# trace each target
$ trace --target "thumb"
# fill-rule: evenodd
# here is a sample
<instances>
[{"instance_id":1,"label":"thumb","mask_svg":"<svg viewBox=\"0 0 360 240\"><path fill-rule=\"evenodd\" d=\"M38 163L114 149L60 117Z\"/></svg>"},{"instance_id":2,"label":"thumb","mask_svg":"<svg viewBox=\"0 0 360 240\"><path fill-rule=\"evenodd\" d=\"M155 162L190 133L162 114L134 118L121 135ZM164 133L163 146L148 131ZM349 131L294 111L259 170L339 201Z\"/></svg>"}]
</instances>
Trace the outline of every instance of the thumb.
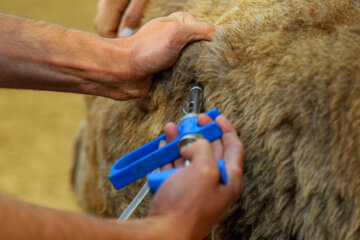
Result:
<instances>
[{"instance_id":1,"label":"thumb","mask_svg":"<svg viewBox=\"0 0 360 240\"><path fill-rule=\"evenodd\" d=\"M212 35L214 34L215 30L215 26L213 25L201 22L199 22L199 23L187 25L185 26L187 34L189 41L195 41L204 40L211 41L213 37Z\"/></svg>"},{"instance_id":2,"label":"thumb","mask_svg":"<svg viewBox=\"0 0 360 240\"><path fill-rule=\"evenodd\" d=\"M216 162L215 161L213 150L210 143L207 141L203 139L199 139L194 142L194 143L187 146L182 147L180 150L182 156L188 159L190 159L194 162L200 162L198 163L210 161Z\"/></svg>"},{"instance_id":3,"label":"thumb","mask_svg":"<svg viewBox=\"0 0 360 240\"><path fill-rule=\"evenodd\" d=\"M199 23L200 21L190 14L186 13L187 12L183 12L179 11L181 12L176 12L169 15L169 17L174 19L179 23L187 25L190 24Z\"/></svg>"},{"instance_id":4,"label":"thumb","mask_svg":"<svg viewBox=\"0 0 360 240\"><path fill-rule=\"evenodd\" d=\"M214 25L202 22L197 19L193 16L185 12L176 12L170 15L169 16L169 17L174 19L179 23L184 25L184 31L185 31L187 35L187 39L190 41L206 40L210 40L213 38L209 35L214 33L215 29Z\"/></svg>"}]
</instances>

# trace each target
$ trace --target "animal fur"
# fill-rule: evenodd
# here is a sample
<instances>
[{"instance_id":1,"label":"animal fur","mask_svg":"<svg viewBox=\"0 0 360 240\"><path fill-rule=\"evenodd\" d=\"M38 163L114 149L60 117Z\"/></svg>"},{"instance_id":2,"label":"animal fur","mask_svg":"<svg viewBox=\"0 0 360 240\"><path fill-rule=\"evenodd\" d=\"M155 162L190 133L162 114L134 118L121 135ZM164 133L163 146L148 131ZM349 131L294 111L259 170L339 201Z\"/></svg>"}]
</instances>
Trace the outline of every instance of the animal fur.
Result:
<instances>
[{"instance_id":1,"label":"animal fur","mask_svg":"<svg viewBox=\"0 0 360 240\"><path fill-rule=\"evenodd\" d=\"M212 232L212 239L360 239L360 10L360 0L240 0L236 1L208 0L152 0L147 7L143 22L181 10L186 11L206 22L223 25L225 30L218 33L213 42L199 42L189 45L173 67L155 77L153 90L149 98L122 102L96 97L87 98L87 115L77 141L74 172L74 183L76 195L85 211L104 217L116 217L121 213L142 185L143 180L133 183L119 191L115 191L107 178L110 167L119 157L160 135L166 122L178 120L187 99L191 82L197 82L204 86L204 111L215 107L233 123L245 146L246 156L242 195ZM138 217L146 215L148 200L135 212Z\"/></svg>"}]
</instances>

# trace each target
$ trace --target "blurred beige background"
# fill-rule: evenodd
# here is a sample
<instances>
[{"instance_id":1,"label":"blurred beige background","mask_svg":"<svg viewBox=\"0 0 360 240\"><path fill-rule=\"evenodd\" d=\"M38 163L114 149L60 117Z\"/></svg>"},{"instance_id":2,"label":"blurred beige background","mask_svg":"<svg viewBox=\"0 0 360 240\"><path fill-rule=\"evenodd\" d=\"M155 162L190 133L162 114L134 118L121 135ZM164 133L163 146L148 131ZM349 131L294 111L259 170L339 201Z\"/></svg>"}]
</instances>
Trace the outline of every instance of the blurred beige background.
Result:
<instances>
[{"instance_id":1,"label":"blurred beige background","mask_svg":"<svg viewBox=\"0 0 360 240\"><path fill-rule=\"evenodd\" d=\"M0 89L0 194L4 194L44 206L75 211L80 211L74 197L70 183L70 176L72 147L77 128L84 114L84 106L82 96L73 94ZM93 32L92 22L96 8L97 0L0 0L0 11L16 15L49 21L60 25Z\"/></svg>"}]
</instances>

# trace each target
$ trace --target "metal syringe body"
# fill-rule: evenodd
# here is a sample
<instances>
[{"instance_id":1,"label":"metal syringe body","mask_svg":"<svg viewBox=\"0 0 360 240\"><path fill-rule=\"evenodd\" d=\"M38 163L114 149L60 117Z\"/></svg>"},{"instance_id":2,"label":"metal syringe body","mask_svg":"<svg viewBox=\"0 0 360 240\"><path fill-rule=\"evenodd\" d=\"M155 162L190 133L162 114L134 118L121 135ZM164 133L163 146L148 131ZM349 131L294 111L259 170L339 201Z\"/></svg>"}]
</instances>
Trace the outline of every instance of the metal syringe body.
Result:
<instances>
[{"instance_id":1,"label":"metal syringe body","mask_svg":"<svg viewBox=\"0 0 360 240\"><path fill-rule=\"evenodd\" d=\"M190 118L196 117L201 111L203 103L203 90L200 86L196 85L190 89L190 97L189 101L183 110L183 114L178 123L178 127L179 126L185 121ZM198 134L186 134L180 140L178 145L178 149L182 148L182 147L190 144L198 139L202 138L202 136ZM190 127L193 125L191 124L188 126Z\"/></svg>"}]
</instances>

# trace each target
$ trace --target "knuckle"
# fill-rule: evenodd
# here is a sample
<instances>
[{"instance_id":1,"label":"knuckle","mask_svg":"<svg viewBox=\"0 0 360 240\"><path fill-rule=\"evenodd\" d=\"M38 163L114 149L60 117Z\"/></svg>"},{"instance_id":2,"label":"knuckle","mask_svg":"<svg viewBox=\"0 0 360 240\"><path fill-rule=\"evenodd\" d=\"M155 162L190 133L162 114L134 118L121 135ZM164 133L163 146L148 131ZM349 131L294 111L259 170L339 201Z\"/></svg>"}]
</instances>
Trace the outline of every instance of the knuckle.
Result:
<instances>
[{"instance_id":1,"label":"knuckle","mask_svg":"<svg viewBox=\"0 0 360 240\"><path fill-rule=\"evenodd\" d=\"M219 172L215 163L215 162L208 161L203 164L203 165L200 172L201 177L208 179L215 179L217 182L219 177Z\"/></svg>"},{"instance_id":2,"label":"knuckle","mask_svg":"<svg viewBox=\"0 0 360 240\"><path fill-rule=\"evenodd\" d=\"M173 13L169 16L182 17L184 17L188 15L189 14L183 11L177 11Z\"/></svg>"},{"instance_id":3,"label":"knuckle","mask_svg":"<svg viewBox=\"0 0 360 240\"><path fill-rule=\"evenodd\" d=\"M190 15L188 13L184 12L179 11L181 12L176 12L170 15L171 17L176 19L177 21L178 22L182 24L186 24L186 20L188 19Z\"/></svg>"}]
</instances>

